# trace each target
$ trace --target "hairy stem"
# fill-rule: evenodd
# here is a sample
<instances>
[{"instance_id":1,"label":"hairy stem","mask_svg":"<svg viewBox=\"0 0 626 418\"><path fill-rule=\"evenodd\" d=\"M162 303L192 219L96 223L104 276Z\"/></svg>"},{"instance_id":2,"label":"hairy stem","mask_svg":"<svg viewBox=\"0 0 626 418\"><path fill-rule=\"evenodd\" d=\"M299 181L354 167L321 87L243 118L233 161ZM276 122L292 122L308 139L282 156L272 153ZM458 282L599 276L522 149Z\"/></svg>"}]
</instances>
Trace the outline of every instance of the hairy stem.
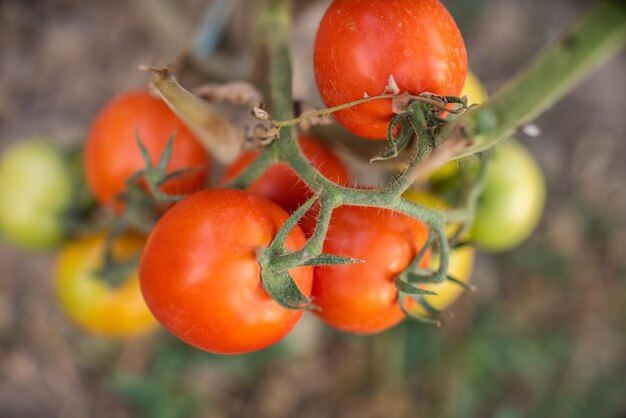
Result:
<instances>
[{"instance_id":1,"label":"hairy stem","mask_svg":"<svg viewBox=\"0 0 626 418\"><path fill-rule=\"evenodd\" d=\"M452 122L447 129L447 136L453 136L462 133L472 139L472 144L451 157L457 158L475 153L493 146L496 142L513 134L517 129L533 120L565 95L598 67L623 49L626 42L626 4L621 0L611 0L604 2L598 2L594 8L556 42L548 47L524 70L503 88L482 105L470 110Z\"/></svg>"}]
</instances>

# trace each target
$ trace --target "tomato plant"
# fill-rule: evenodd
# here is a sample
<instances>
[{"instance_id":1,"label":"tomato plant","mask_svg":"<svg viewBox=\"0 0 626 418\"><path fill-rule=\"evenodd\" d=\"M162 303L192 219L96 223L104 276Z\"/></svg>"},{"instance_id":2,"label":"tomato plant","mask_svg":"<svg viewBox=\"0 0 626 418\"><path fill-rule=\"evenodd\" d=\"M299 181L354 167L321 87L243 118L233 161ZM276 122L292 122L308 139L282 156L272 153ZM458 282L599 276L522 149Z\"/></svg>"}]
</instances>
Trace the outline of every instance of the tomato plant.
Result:
<instances>
[{"instance_id":1,"label":"tomato plant","mask_svg":"<svg viewBox=\"0 0 626 418\"><path fill-rule=\"evenodd\" d=\"M63 248L58 259L55 284L57 297L68 316L84 329L97 335L116 338L127 337L147 332L155 326L156 322L142 297L137 269L131 272L123 283L118 287L112 287L96 274L102 268L106 235L102 232L70 243ZM117 239L112 248L114 258L118 261L127 261L141 252L145 239L132 235L126 235Z\"/></svg>"},{"instance_id":2,"label":"tomato plant","mask_svg":"<svg viewBox=\"0 0 626 418\"><path fill-rule=\"evenodd\" d=\"M421 288L433 291L437 293L436 295L426 295L422 296L427 303L437 310L441 311L445 310L455 302L464 290L462 286L449 280L436 284L427 284L418 286ZM466 245L450 251L449 262L448 275L464 283L468 283L472 273L475 256L475 250L471 245ZM403 194L403 197L415 203L439 210L444 210L449 209L449 205L443 200L432 194L411 189ZM413 313L419 315L430 315L421 305L417 304L412 309ZM438 258L435 254L431 259L430 264L431 269L435 269L439 262ZM456 227L453 224L449 231L449 235L455 232Z\"/></svg>"},{"instance_id":3,"label":"tomato plant","mask_svg":"<svg viewBox=\"0 0 626 418\"><path fill-rule=\"evenodd\" d=\"M259 250L268 246L278 230L288 217L285 211L270 201L247 192L234 189L209 189L192 195L174 206L162 217L149 237L140 266L141 284L144 296L152 312L165 328L189 344L210 352L226 354L244 353L259 350L275 343L285 336L299 320L303 312L283 308L267 294L262 285L259 264L255 256ZM310 294L313 275L311 267L301 267L290 271L299 289L306 295ZM287 237L286 248L293 250L301 248L305 242L303 233L297 225Z\"/></svg>"},{"instance_id":4,"label":"tomato plant","mask_svg":"<svg viewBox=\"0 0 626 418\"><path fill-rule=\"evenodd\" d=\"M319 90L324 103L330 107L361 99L366 95L375 96L384 92L392 75L400 91L416 95L426 91L441 95L458 95L461 91L467 71L467 59L464 43L456 24L443 5L437 0L334 0L328 9L319 26L314 51L314 71ZM334 114L337 120L350 131L365 138L376 139L386 138L388 124L393 116L391 100L377 100L339 111Z\"/></svg>"},{"instance_id":5,"label":"tomato plant","mask_svg":"<svg viewBox=\"0 0 626 418\"><path fill-rule=\"evenodd\" d=\"M274 165L269 169L255 182L248 189L249 191L266 198L276 203L291 214L308 199L312 196L312 192L286 163L279 163ZM300 147L313 166L317 168L321 174L330 180L341 185L347 185L349 181L348 173L342 162L328 149L321 144L319 140L309 136L301 135L298 140ZM223 182L227 182L238 174L258 156L258 152L246 152L225 171ZM300 223L305 232L310 233L316 223L313 215L307 216Z\"/></svg>"},{"instance_id":6,"label":"tomato plant","mask_svg":"<svg viewBox=\"0 0 626 418\"><path fill-rule=\"evenodd\" d=\"M159 99L152 96L146 91L131 91L116 97L101 110L93 123L85 145L84 154L85 175L89 186L96 198L103 204L112 204L115 197L125 190L127 179L146 165L136 140L138 134L148 151L153 161L158 161L170 137L175 134L172 156L167 173L183 169L193 170L169 180L162 188L162 192L176 195L189 193L199 190L203 187L210 163L209 157L200 143L187 129L173 112Z\"/></svg>"},{"instance_id":7,"label":"tomato plant","mask_svg":"<svg viewBox=\"0 0 626 418\"><path fill-rule=\"evenodd\" d=\"M426 226L419 221L391 211L368 207L342 206L334 211L324 245L323 252L363 260L363 263L340 266L321 266L316 268L312 294L315 302L321 309L315 312L319 317L330 325L343 331L361 334L367 334L381 332L399 323L405 316L398 303L398 292L394 282L395 276L406 268L426 242L428 231ZM429 259L428 252L419 266L428 267Z\"/></svg>"},{"instance_id":8,"label":"tomato plant","mask_svg":"<svg viewBox=\"0 0 626 418\"><path fill-rule=\"evenodd\" d=\"M50 249L60 244L65 234L64 217L71 204L72 194L72 174L69 168L67 159L59 148L48 139L33 139L20 142L5 151L0 161L0 233L13 244L28 250Z\"/></svg>"}]
</instances>

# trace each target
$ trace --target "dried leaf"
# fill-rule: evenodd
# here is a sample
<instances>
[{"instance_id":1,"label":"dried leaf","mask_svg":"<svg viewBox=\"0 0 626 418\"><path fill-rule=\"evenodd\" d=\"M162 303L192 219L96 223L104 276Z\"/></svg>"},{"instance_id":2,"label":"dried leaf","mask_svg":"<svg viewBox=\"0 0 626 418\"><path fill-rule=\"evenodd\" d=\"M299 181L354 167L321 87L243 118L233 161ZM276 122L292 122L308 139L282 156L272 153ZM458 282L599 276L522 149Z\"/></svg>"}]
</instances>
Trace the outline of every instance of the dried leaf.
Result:
<instances>
[{"instance_id":1,"label":"dried leaf","mask_svg":"<svg viewBox=\"0 0 626 418\"><path fill-rule=\"evenodd\" d=\"M400 93L400 89L396 82L394 77L390 74L387 85L385 88L385 93L399 94Z\"/></svg>"},{"instance_id":2,"label":"dried leaf","mask_svg":"<svg viewBox=\"0 0 626 418\"><path fill-rule=\"evenodd\" d=\"M408 106L411 100L411 96L409 94L405 93L392 98L392 111L397 114L403 113L408 110Z\"/></svg>"},{"instance_id":3,"label":"dried leaf","mask_svg":"<svg viewBox=\"0 0 626 418\"><path fill-rule=\"evenodd\" d=\"M312 126L317 126L328 125L332 123L331 118L327 115L314 115L306 118L299 124L299 128L304 131L308 131ZM306 114L318 110L313 107L300 102L299 105L299 117Z\"/></svg>"},{"instance_id":4,"label":"dried leaf","mask_svg":"<svg viewBox=\"0 0 626 418\"><path fill-rule=\"evenodd\" d=\"M252 108L252 113L254 117L263 121L268 122L271 120L270 116L268 112L256 106Z\"/></svg>"},{"instance_id":5,"label":"dried leaf","mask_svg":"<svg viewBox=\"0 0 626 418\"><path fill-rule=\"evenodd\" d=\"M150 69L153 73L152 89L179 117L183 122L198 138L205 147L213 156L218 161L225 164L231 163L238 155L241 149L240 132L210 104L201 99L182 87L166 69Z\"/></svg>"},{"instance_id":6,"label":"dried leaf","mask_svg":"<svg viewBox=\"0 0 626 418\"><path fill-rule=\"evenodd\" d=\"M221 84L212 83L201 85L193 90L193 93L205 100L212 102L220 102L225 101L237 105L247 106L251 107L260 105L262 101L262 95L255 86L247 82L241 81L237 81Z\"/></svg>"}]
</instances>

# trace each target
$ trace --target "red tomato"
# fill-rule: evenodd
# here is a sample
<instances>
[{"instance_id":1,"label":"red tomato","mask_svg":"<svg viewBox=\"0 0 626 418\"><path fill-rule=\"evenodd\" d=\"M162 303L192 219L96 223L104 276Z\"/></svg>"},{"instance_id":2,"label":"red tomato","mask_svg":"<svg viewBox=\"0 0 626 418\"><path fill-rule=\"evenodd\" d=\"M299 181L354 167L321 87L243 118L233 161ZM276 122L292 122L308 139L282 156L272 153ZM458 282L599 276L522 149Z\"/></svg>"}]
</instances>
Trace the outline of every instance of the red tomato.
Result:
<instances>
[{"instance_id":1,"label":"red tomato","mask_svg":"<svg viewBox=\"0 0 626 418\"><path fill-rule=\"evenodd\" d=\"M249 191L273 201L290 213L294 211L313 195L311 190L301 181L293 170L284 162L273 166L250 187ZM315 167L327 178L341 185L348 185L349 179L348 173L342 162L329 150L322 145L317 139L303 135L299 137L299 144L303 152ZM258 156L258 152L246 152L226 170L223 180L224 183L235 177ZM301 223L303 230L309 234L315 225L315 216L307 214Z\"/></svg>"},{"instance_id":2,"label":"red tomato","mask_svg":"<svg viewBox=\"0 0 626 418\"><path fill-rule=\"evenodd\" d=\"M146 167L136 140L137 132L149 152L154 164L158 161L171 135L176 132L171 160L167 172L188 168L199 169L171 180L161 188L163 192L173 194L186 194L199 190L203 187L210 163L209 157L200 143L186 128L164 102L152 96L146 91L131 91L112 99L97 116L93 124L85 145L84 158L85 173L88 184L95 197L103 204L111 204L116 196L125 190L125 180L139 170Z\"/></svg>"},{"instance_id":3,"label":"red tomato","mask_svg":"<svg viewBox=\"0 0 626 418\"><path fill-rule=\"evenodd\" d=\"M287 213L274 203L241 190L231 189L209 189L192 195L172 207L159 221L149 237L141 260L140 277L142 291L149 308L162 325L179 338L196 347L213 353L236 354L259 350L277 342L291 330L304 312L284 309L266 293L262 285L260 266L256 259L257 250L268 246L278 230L288 217ZM290 271L302 294L310 295L313 275L311 267L301 267ZM290 234L285 247L293 251L302 248L306 239L300 228L296 227Z\"/></svg>"},{"instance_id":4,"label":"red tomato","mask_svg":"<svg viewBox=\"0 0 626 418\"><path fill-rule=\"evenodd\" d=\"M314 52L314 70L319 90L325 104L330 107L364 98L365 94L372 96L383 94L391 75L401 91L416 95L423 92L430 92L441 95L460 95L467 71L467 58L463 39L455 23L443 5L437 0L334 0L319 25ZM378 100L334 113L336 119L350 131L365 138L376 139L386 138L388 123L393 116L391 100Z\"/></svg>"},{"instance_id":5,"label":"red tomato","mask_svg":"<svg viewBox=\"0 0 626 418\"><path fill-rule=\"evenodd\" d=\"M334 211L324 246L323 252L364 260L364 263L339 266L325 266L316 268L312 295L316 304L322 308L315 313L329 325L344 331L361 334L367 334L381 332L399 323L405 316L398 303L398 292L394 283L395 276L406 268L425 243L428 235L428 227L419 221L398 213L377 208L365 207L342 206ZM419 266L426 268L429 264L429 253L426 253ZM412 300L407 303L410 308Z\"/></svg>"}]
</instances>

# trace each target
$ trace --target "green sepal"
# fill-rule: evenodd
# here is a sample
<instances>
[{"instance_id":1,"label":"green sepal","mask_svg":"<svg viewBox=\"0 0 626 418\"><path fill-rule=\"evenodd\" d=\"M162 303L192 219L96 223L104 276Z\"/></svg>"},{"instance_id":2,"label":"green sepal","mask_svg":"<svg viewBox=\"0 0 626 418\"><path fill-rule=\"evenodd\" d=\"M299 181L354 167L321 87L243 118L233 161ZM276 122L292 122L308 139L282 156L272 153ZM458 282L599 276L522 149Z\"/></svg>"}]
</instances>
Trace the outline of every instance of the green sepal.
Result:
<instances>
[{"instance_id":1,"label":"green sepal","mask_svg":"<svg viewBox=\"0 0 626 418\"><path fill-rule=\"evenodd\" d=\"M270 250L282 252L285 243L288 236L293 229L312 206L319 196L315 195L309 199L294 212L280 228L269 247Z\"/></svg>"},{"instance_id":2,"label":"green sepal","mask_svg":"<svg viewBox=\"0 0 626 418\"><path fill-rule=\"evenodd\" d=\"M120 261L111 260L105 263L101 268L94 271L93 274L101 279L111 287L115 288L120 286L126 282L134 270L136 270L139 264L141 254L137 253L130 260Z\"/></svg>"},{"instance_id":3,"label":"green sepal","mask_svg":"<svg viewBox=\"0 0 626 418\"><path fill-rule=\"evenodd\" d=\"M429 230L426 242L424 244L413 259L405 271L407 274L411 274L419 268L419 264L422 260L431 245L433 240L433 236Z\"/></svg>"},{"instance_id":4,"label":"green sepal","mask_svg":"<svg viewBox=\"0 0 626 418\"><path fill-rule=\"evenodd\" d=\"M294 310L312 309L317 307L311 303L311 299L307 297L300 291L291 275L286 271L279 272L273 271L266 272L265 269L262 269L262 282L265 290L278 304L287 309Z\"/></svg>"},{"instance_id":5,"label":"green sepal","mask_svg":"<svg viewBox=\"0 0 626 418\"><path fill-rule=\"evenodd\" d=\"M399 291L408 295L414 296L419 295L432 295L436 297L437 293L433 291L419 288L402 279L399 278L394 281L396 286Z\"/></svg>"},{"instance_id":6,"label":"green sepal","mask_svg":"<svg viewBox=\"0 0 626 418\"><path fill-rule=\"evenodd\" d=\"M177 170L173 171L166 175L160 183L161 184L165 183L168 181L173 179L193 172L200 171L200 167L186 167L188 168L184 168Z\"/></svg>"},{"instance_id":7,"label":"green sepal","mask_svg":"<svg viewBox=\"0 0 626 418\"><path fill-rule=\"evenodd\" d=\"M178 132L174 131L169 138L165 148L161 155L158 163L155 169L158 173L165 173L171 161L173 150L173 144L177 133Z\"/></svg>"},{"instance_id":8,"label":"green sepal","mask_svg":"<svg viewBox=\"0 0 626 418\"><path fill-rule=\"evenodd\" d=\"M330 254L319 254L321 255L312 258L306 261L301 265L306 266L321 266L344 265L361 263L365 260L356 259Z\"/></svg>"},{"instance_id":9,"label":"green sepal","mask_svg":"<svg viewBox=\"0 0 626 418\"><path fill-rule=\"evenodd\" d=\"M463 282L453 277L454 276L447 275L445 279L465 289L466 290L472 291L476 291L476 287Z\"/></svg>"},{"instance_id":10,"label":"green sepal","mask_svg":"<svg viewBox=\"0 0 626 418\"><path fill-rule=\"evenodd\" d=\"M435 277L435 272L429 269L426 273L418 272L407 272L403 277L408 283L415 284L422 284L437 283L431 278Z\"/></svg>"},{"instance_id":11,"label":"green sepal","mask_svg":"<svg viewBox=\"0 0 626 418\"><path fill-rule=\"evenodd\" d=\"M156 166L154 166L149 152L141 140L138 129L136 132L136 141L139 147L146 166L146 168L136 173L144 176L151 194L157 201L166 203L173 202L177 202L185 198L187 195L171 195L164 193L159 190L162 185L173 178L184 174L190 171L197 170L197 168L187 168L175 171L168 174L166 172L172 158L174 141L177 132L172 133L158 161Z\"/></svg>"},{"instance_id":12,"label":"green sepal","mask_svg":"<svg viewBox=\"0 0 626 418\"><path fill-rule=\"evenodd\" d=\"M426 312L430 315L434 317L440 316L444 313L443 312L435 308L423 298L414 298Z\"/></svg>"},{"instance_id":13,"label":"green sepal","mask_svg":"<svg viewBox=\"0 0 626 418\"><path fill-rule=\"evenodd\" d=\"M407 112L394 116L390 122L387 129L387 136L388 148L381 154L370 159L370 163L392 159L398 156L399 153L405 149L413 137L414 133L407 119ZM394 137L394 130L399 124L400 130L397 137Z\"/></svg>"},{"instance_id":14,"label":"green sepal","mask_svg":"<svg viewBox=\"0 0 626 418\"><path fill-rule=\"evenodd\" d=\"M404 294L400 293L399 296L399 305L401 309L407 318L411 320L441 327L441 323L440 321L431 317L416 314L411 312L406 308L404 299L406 299ZM412 298L421 304L423 300L430 308L435 309L422 299L420 296L419 298ZM427 308L424 308L429 312L431 311Z\"/></svg>"}]
</instances>

